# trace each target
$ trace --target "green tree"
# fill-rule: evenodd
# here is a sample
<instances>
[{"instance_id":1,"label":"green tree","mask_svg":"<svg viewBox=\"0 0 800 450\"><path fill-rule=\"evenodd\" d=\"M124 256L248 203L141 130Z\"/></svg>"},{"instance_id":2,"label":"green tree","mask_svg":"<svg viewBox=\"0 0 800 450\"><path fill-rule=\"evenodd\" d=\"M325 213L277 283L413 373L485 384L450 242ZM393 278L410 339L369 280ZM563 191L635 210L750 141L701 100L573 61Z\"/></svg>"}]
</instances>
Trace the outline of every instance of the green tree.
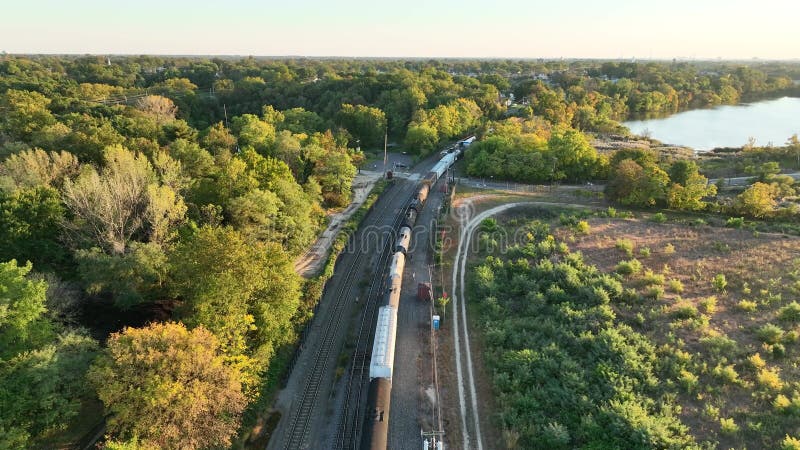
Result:
<instances>
[{"instance_id":1,"label":"green tree","mask_svg":"<svg viewBox=\"0 0 800 450\"><path fill-rule=\"evenodd\" d=\"M667 189L669 182L669 175L657 166L653 165L641 166L632 159L625 159L615 166L612 172L612 176L606 188L610 197L625 205L640 206L652 206L662 203L666 198Z\"/></svg>"},{"instance_id":2,"label":"green tree","mask_svg":"<svg viewBox=\"0 0 800 450\"><path fill-rule=\"evenodd\" d=\"M232 128L234 132L238 137L238 142L241 147L250 146L260 153L266 155L274 143L276 131L273 125L260 119L259 117L251 114L245 114L232 119Z\"/></svg>"},{"instance_id":3,"label":"green tree","mask_svg":"<svg viewBox=\"0 0 800 450\"><path fill-rule=\"evenodd\" d=\"M596 151L589 143L585 136L580 131L560 128L555 130L548 142L549 156L555 158L556 171L553 175L555 179L566 179L570 181L584 181L594 177L597 166L598 155Z\"/></svg>"},{"instance_id":4,"label":"green tree","mask_svg":"<svg viewBox=\"0 0 800 450\"><path fill-rule=\"evenodd\" d=\"M0 192L0 260L5 261L13 259L20 261L32 261L39 270L52 270L62 267L68 260L68 253L58 239L61 232L61 224L64 219L65 211L58 192L51 188L40 187L38 188L18 190L9 194Z\"/></svg>"},{"instance_id":5,"label":"green tree","mask_svg":"<svg viewBox=\"0 0 800 450\"><path fill-rule=\"evenodd\" d=\"M216 155L233 152L235 150L237 142L236 138L231 134L222 122L217 122L207 129L201 139L201 144L213 154Z\"/></svg>"},{"instance_id":6,"label":"green tree","mask_svg":"<svg viewBox=\"0 0 800 450\"><path fill-rule=\"evenodd\" d=\"M278 238L275 234L280 212L284 205L278 196L272 192L258 189L254 189L242 196L231 199L227 208L231 224L246 236L258 240L266 241Z\"/></svg>"},{"instance_id":7,"label":"green tree","mask_svg":"<svg viewBox=\"0 0 800 450\"><path fill-rule=\"evenodd\" d=\"M28 140L33 133L55 123L55 119L48 108L52 100L37 92L8 89L0 98L0 109L4 110L0 123L0 131L4 132L14 139L21 140Z\"/></svg>"},{"instance_id":8,"label":"green tree","mask_svg":"<svg viewBox=\"0 0 800 450\"><path fill-rule=\"evenodd\" d=\"M53 342L31 350L20 353L0 363L0 447L6 449L24 449L38 447L32 443L42 436L65 430L71 420L79 414L81 401L91 393L83 378L98 349L96 341L80 333L66 332Z\"/></svg>"},{"instance_id":9,"label":"green tree","mask_svg":"<svg viewBox=\"0 0 800 450\"><path fill-rule=\"evenodd\" d=\"M377 147L382 146L387 123L385 113L378 108L361 105L342 104L340 109L336 116L337 123L348 130L354 138L359 140L362 147Z\"/></svg>"},{"instance_id":10,"label":"green tree","mask_svg":"<svg viewBox=\"0 0 800 450\"><path fill-rule=\"evenodd\" d=\"M109 413L108 428L112 436L125 440L139 438L143 444L166 449L197 449L230 445L239 425L240 417L246 403L242 392L241 375L237 369L226 364L216 337L202 326L189 330L181 323L156 323L142 329L128 328L109 337L107 349L92 366L88 376Z\"/></svg>"},{"instance_id":11,"label":"green tree","mask_svg":"<svg viewBox=\"0 0 800 450\"><path fill-rule=\"evenodd\" d=\"M716 185L709 185L706 177L700 174L697 164L692 161L681 160L673 164L670 168L669 174L672 183L667 193L667 203L670 208L697 211L705 209L707 204L701 200L705 197L715 195L717 191Z\"/></svg>"},{"instance_id":12,"label":"green tree","mask_svg":"<svg viewBox=\"0 0 800 450\"><path fill-rule=\"evenodd\" d=\"M0 264L0 448L23 449L37 447L32 442L46 434L65 429L69 421L77 415L81 401L87 393L83 377L97 345L93 340L81 334L67 331L58 336L59 329L45 314L46 310L47 282L29 277L32 265L18 266L15 260Z\"/></svg>"},{"instance_id":13,"label":"green tree","mask_svg":"<svg viewBox=\"0 0 800 450\"><path fill-rule=\"evenodd\" d=\"M346 205L350 202L352 182L356 174L356 168L352 163L349 155L343 151L328 152L317 161L314 170L314 174L321 186L323 196L328 204L334 206L342 206Z\"/></svg>"},{"instance_id":14,"label":"green tree","mask_svg":"<svg viewBox=\"0 0 800 450\"><path fill-rule=\"evenodd\" d=\"M734 209L739 213L758 218L764 218L772 214L777 204L776 199L777 193L775 187L766 183L756 182L750 186L743 192L736 197L734 201Z\"/></svg>"},{"instance_id":15,"label":"green tree","mask_svg":"<svg viewBox=\"0 0 800 450\"><path fill-rule=\"evenodd\" d=\"M193 326L202 325L216 335L225 354L236 361L246 375L245 382L249 395L254 395L252 389L258 381L258 376L266 369L275 347L291 336L290 321L299 304L299 278L294 272L289 256L276 244L248 243L239 233L230 228L215 228L204 226L178 245L170 255L172 285L176 295L185 302L176 314L185 322Z\"/></svg>"},{"instance_id":16,"label":"green tree","mask_svg":"<svg viewBox=\"0 0 800 450\"><path fill-rule=\"evenodd\" d=\"M108 254L96 247L87 250L83 249L76 251L75 257L78 267L78 271L87 291L92 294L111 293L115 303L119 308L128 309L138 304L156 300L162 295L167 275L167 257L159 244L151 243L131 242L124 254Z\"/></svg>"},{"instance_id":17,"label":"green tree","mask_svg":"<svg viewBox=\"0 0 800 450\"><path fill-rule=\"evenodd\" d=\"M32 347L45 336L49 336L50 332L49 324L42 320L42 315L45 311L45 297L47 286L44 281L34 281L27 278L33 266L29 263L20 267L14 259L0 264L0 320L0 358L5 358L15 354L23 349Z\"/></svg>"},{"instance_id":18,"label":"green tree","mask_svg":"<svg viewBox=\"0 0 800 450\"><path fill-rule=\"evenodd\" d=\"M405 146L414 152L425 155L432 151L438 143L439 137L437 130L432 126L426 123L413 123L409 125L404 142Z\"/></svg>"}]
</instances>

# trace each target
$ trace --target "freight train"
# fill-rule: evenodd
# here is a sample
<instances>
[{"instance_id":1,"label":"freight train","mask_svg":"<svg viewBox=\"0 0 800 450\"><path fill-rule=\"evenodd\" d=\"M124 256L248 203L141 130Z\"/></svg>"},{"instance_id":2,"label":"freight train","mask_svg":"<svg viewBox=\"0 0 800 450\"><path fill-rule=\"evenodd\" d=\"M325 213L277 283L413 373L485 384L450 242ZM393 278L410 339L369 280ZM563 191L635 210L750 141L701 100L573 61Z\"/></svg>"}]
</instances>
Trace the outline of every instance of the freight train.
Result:
<instances>
[{"instance_id":1,"label":"freight train","mask_svg":"<svg viewBox=\"0 0 800 450\"><path fill-rule=\"evenodd\" d=\"M367 400L367 409L361 442L361 450L386 450L388 443L389 415L390 411L392 378L394 363L394 354L400 296L405 262L411 247L412 230L432 188L461 155L466 148L476 139L473 135L458 142L452 147L443 152L443 156L426 175L421 181L412 198L404 209L404 216L397 231L389 273L386 281L387 288L382 305L379 309L373 344L370 366L370 383Z\"/></svg>"}]
</instances>

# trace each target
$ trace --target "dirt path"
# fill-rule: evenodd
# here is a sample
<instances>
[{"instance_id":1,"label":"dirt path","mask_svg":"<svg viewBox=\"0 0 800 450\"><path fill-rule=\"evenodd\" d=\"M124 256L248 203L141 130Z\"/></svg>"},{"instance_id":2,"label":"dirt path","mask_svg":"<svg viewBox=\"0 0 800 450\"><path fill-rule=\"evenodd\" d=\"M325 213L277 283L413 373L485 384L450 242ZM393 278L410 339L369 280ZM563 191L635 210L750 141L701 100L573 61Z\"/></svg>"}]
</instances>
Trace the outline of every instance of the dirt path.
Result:
<instances>
[{"instance_id":1,"label":"dirt path","mask_svg":"<svg viewBox=\"0 0 800 450\"><path fill-rule=\"evenodd\" d=\"M353 179L353 198L351 203L343 210L330 215L329 225L310 248L295 261L294 268L297 273L306 278L310 278L318 272L326 260L328 253L342 223L346 222L360 207L368 197L376 182L382 178L382 172L363 171Z\"/></svg>"},{"instance_id":2,"label":"dirt path","mask_svg":"<svg viewBox=\"0 0 800 450\"><path fill-rule=\"evenodd\" d=\"M461 426L462 441L465 449L475 448L480 450L484 448L481 430L481 421L486 415L481 413L477 393L468 326L465 289L466 266L473 234L483 220L513 208L524 206L558 206L584 208L593 206L586 205L539 201L524 201L510 203L494 207L476 214L473 205L474 198L460 200L455 206L461 229L452 275L452 296L453 333ZM476 198L485 199L492 196L483 195Z\"/></svg>"}]
</instances>

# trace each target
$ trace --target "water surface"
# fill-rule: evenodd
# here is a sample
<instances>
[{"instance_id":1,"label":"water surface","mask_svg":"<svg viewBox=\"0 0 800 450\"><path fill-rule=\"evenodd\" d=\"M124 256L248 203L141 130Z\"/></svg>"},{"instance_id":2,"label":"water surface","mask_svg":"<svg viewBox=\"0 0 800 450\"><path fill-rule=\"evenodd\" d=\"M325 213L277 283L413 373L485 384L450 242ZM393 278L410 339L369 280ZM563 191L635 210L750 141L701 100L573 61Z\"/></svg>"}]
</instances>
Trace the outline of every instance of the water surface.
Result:
<instances>
[{"instance_id":1,"label":"water surface","mask_svg":"<svg viewBox=\"0 0 800 450\"><path fill-rule=\"evenodd\" d=\"M667 144L688 146L700 151L705 151L718 147L739 147L747 143L749 137L754 137L757 145L783 145L792 134L800 134L800 98L784 97L783 98L752 103L688 111L657 119L631 121L623 123L635 134L643 134L648 132L651 137Z\"/></svg>"}]
</instances>

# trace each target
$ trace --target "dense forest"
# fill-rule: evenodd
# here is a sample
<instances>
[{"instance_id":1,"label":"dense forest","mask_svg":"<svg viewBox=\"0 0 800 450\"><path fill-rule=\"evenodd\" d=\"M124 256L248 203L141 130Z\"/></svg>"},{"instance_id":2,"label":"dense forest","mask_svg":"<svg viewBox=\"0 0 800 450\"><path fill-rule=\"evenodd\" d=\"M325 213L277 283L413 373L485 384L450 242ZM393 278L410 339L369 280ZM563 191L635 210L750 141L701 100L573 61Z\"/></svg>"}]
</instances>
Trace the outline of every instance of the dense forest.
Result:
<instances>
[{"instance_id":1,"label":"dense forest","mask_svg":"<svg viewBox=\"0 0 800 450\"><path fill-rule=\"evenodd\" d=\"M585 133L624 133L618 122L633 114L660 113L790 92L798 67L779 64L739 65L716 63L631 63L584 61L271 60L251 58L73 57L1 55L0 66L0 343L0 448L32 448L76 438L108 415L109 448L200 448L229 446L240 428L241 418L257 403L278 348L291 345L315 298L305 298L303 282L293 271L292 260L307 248L325 222L325 210L349 204L352 179L370 153L389 141L422 158L446 141L476 132L484 139L468 153L468 172L535 182L563 180L573 182L612 177L612 196L625 204L666 204L696 210L710 194L695 167L671 168L645 154L608 157L592 148ZM767 215L777 210L777 195L788 195L790 184L771 171L762 175L761 186L736 206L756 217L764 211L763 196L768 193ZM206 407L196 408L188 399L202 398ZM682 190L664 181L664 170ZM623 191L634 183L635 193Z\"/></svg>"}]
</instances>

